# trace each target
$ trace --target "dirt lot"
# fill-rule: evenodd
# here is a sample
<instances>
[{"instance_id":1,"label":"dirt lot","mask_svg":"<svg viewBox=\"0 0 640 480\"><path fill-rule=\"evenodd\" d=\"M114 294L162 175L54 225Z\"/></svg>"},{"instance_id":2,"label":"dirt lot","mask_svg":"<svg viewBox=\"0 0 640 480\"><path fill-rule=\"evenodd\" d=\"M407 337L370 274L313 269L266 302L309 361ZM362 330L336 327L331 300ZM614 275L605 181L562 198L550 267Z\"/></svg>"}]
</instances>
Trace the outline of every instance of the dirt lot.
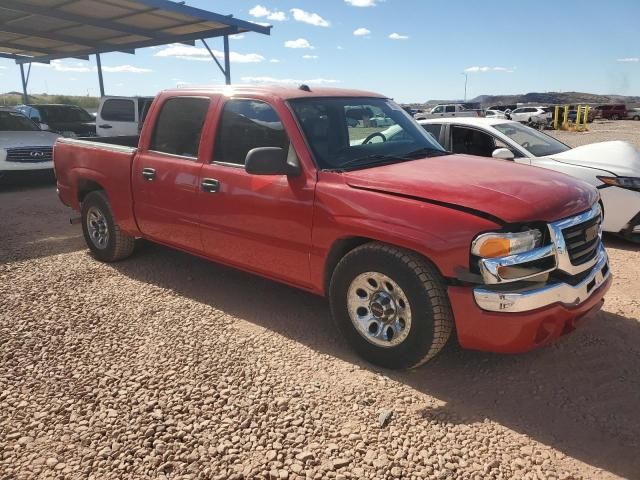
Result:
<instances>
[{"instance_id":1,"label":"dirt lot","mask_svg":"<svg viewBox=\"0 0 640 480\"><path fill-rule=\"evenodd\" d=\"M228 479L279 478L437 478L516 479L640 478L640 287L640 249L616 239L607 239L615 280L603 310L577 331L551 346L525 355L502 356L451 349L427 365L412 372L381 371L357 359L330 327L328 308L323 299L155 245L139 244L135 257L114 265L99 264L87 254L78 226L68 225L69 211L58 202L52 186L4 188L0 193L0 479L65 478L117 479L132 478ZM640 123L619 122L625 133L618 135L618 125L595 124L589 134L559 134L569 144L620 137L640 143ZM388 425L380 426L379 415L392 412Z\"/></svg>"}]
</instances>

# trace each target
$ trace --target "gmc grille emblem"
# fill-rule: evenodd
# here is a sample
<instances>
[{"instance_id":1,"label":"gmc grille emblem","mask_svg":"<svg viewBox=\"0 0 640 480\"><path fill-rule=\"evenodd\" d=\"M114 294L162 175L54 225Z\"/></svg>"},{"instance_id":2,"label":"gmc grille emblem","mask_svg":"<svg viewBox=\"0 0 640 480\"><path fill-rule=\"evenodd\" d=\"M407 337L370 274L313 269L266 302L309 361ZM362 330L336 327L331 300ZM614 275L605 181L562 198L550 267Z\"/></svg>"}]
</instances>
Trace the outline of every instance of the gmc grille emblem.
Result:
<instances>
[{"instance_id":1,"label":"gmc grille emblem","mask_svg":"<svg viewBox=\"0 0 640 480\"><path fill-rule=\"evenodd\" d=\"M28 154L33 158L41 158L45 156L45 152L37 151L32 151Z\"/></svg>"}]
</instances>

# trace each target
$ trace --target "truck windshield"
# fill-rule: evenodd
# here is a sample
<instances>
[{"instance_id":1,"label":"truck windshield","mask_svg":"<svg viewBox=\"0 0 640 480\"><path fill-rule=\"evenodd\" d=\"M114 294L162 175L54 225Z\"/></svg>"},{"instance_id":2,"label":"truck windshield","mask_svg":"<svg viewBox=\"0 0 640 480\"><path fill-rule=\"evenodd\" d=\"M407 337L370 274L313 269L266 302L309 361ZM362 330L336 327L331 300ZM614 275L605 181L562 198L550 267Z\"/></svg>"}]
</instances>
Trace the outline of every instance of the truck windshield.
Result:
<instances>
[{"instance_id":1,"label":"truck windshield","mask_svg":"<svg viewBox=\"0 0 640 480\"><path fill-rule=\"evenodd\" d=\"M290 101L291 107L299 122L316 159L319 168L324 169L362 168L385 163L406 161L427 156L448 154L444 149L435 141L399 106L390 100L381 98L328 98L295 99Z\"/></svg>"},{"instance_id":2,"label":"truck windshield","mask_svg":"<svg viewBox=\"0 0 640 480\"><path fill-rule=\"evenodd\" d=\"M493 125L494 128L508 137L534 156L538 157L556 154L570 150L571 148L552 137L539 131L516 122L510 122Z\"/></svg>"},{"instance_id":3,"label":"truck windshield","mask_svg":"<svg viewBox=\"0 0 640 480\"><path fill-rule=\"evenodd\" d=\"M0 111L0 131L40 131L39 127L26 117L18 112Z\"/></svg>"}]
</instances>

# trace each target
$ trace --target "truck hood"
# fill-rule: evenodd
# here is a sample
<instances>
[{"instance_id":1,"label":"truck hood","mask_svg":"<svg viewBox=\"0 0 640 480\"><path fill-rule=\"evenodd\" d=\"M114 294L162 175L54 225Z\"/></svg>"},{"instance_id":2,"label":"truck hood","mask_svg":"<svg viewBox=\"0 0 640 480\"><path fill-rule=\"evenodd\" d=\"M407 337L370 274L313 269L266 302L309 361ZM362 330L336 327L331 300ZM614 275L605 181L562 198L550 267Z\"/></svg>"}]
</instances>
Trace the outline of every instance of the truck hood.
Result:
<instances>
[{"instance_id":1,"label":"truck hood","mask_svg":"<svg viewBox=\"0 0 640 480\"><path fill-rule=\"evenodd\" d=\"M547 157L559 162L598 169L620 176L640 177L640 151L628 142L620 141L606 141L577 147L562 153L551 155Z\"/></svg>"},{"instance_id":2,"label":"truck hood","mask_svg":"<svg viewBox=\"0 0 640 480\"><path fill-rule=\"evenodd\" d=\"M575 178L545 169L521 165L508 161L465 155L447 155L348 172L344 174L345 182L351 187L377 191L385 193L419 199L496 218L506 223L537 221L549 222L574 215L590 208L597 200L598 196L595 188Z\"/></svg>"},{"instance_id":3,"label":"truck hood","mask_svg":"<svg viewBox=\"0 0 640 480\"><path fill-rule=\"evenodd\" d=\"M3 149L19 147L40 147L53 146L59 135L50 132L42 131L0 131L0 149Z\"/></svg>"}]
</instances>

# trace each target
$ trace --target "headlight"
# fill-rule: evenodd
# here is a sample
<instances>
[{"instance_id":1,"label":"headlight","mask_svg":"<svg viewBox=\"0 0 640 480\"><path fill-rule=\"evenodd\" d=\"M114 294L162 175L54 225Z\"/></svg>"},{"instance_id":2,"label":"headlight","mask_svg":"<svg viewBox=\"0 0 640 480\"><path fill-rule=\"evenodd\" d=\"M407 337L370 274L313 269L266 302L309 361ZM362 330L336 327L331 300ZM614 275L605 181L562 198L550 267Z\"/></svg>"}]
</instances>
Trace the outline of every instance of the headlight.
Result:
<instances>
[{"instance_id":1,"label":"headlight","mask_svg":"<svg viewBox=\"0 0 640 480\"><path fill-rule=\"evenodd\" d=\"M598 176L597 178L607 185L617 186L621 188L629 189L634 190L640 190L640 178L636 177L616 177Z\"/></svg>"},{"instance_id":2,"label":"headlight","mask_svg":"<svg viewBox=\"0 0 640 480\"><path fill-rule=\"evenodd\" d=\"M542 233L536 229L513 233L488 233L480 235L473 241L471 249L472 254L482 258L492 258L512 255L529 251L540 246L542 241Z\"/></svg>"}]
</instances>

